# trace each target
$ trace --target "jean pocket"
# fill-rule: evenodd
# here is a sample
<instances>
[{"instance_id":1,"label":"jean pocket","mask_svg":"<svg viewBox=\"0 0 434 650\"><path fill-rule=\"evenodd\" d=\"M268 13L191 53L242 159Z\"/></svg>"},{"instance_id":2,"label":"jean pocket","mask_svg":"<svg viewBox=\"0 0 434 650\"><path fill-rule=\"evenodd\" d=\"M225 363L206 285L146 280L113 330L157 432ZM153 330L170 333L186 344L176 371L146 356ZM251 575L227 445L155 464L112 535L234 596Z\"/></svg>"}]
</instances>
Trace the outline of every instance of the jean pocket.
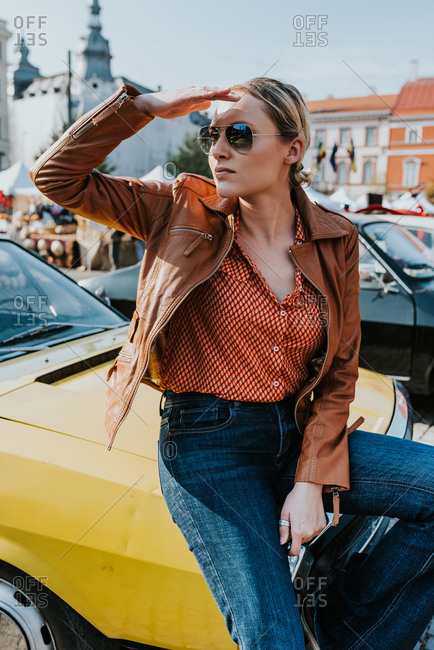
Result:
<instances>
[{"instance_id":1,"label":"jean pocket","mask_svg":"<svg viewBox=\"0 0 434 650\"><path fill-rule=\"evenodd\" d=\"M184 432L209 432L216 431L225 427L231 422L234 416L234 410L232 405L225 403L226 404L203 405L203 406L183 404L177 407L174 407L169 418L170 434L175 435Z\"/></svg>"}]
</instances>

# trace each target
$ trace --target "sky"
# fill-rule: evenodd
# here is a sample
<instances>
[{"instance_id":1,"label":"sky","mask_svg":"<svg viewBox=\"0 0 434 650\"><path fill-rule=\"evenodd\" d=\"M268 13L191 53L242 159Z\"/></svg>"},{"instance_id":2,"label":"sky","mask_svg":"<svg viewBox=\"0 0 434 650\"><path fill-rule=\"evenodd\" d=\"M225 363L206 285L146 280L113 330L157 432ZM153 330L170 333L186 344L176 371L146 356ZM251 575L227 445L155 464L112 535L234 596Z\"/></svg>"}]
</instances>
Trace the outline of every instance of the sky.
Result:
<instances>
[{"instance_id":1,"label":"sky","mask_svg":"<svg viewBox=\"0 0 434 650\"><path fill-rule=\"evenodd\" d=\"M166 89L206 84L225 87L261 75L279 78L296 86L307 100L320 99L330 96L339 97L397 93L410 76L410 60L418 59L418 77L434 76L433 0L394 1L368 0L353 3L349 0L308 0L302 3L289 0L222 0L211 2L207 0L100 0L102 35L110 41L113 75L123 75L154 90L159 85ZM88 0L37 0L0 0L0 19L5 19L12 34L8 46L8 63L15 58L14 44L18 41L18 33L27 34L30 62L39 67L42 76L66 70L67 49L72 49L72 68L79 36L85 35L89 15Z\"/></svg>"}]
</instances>

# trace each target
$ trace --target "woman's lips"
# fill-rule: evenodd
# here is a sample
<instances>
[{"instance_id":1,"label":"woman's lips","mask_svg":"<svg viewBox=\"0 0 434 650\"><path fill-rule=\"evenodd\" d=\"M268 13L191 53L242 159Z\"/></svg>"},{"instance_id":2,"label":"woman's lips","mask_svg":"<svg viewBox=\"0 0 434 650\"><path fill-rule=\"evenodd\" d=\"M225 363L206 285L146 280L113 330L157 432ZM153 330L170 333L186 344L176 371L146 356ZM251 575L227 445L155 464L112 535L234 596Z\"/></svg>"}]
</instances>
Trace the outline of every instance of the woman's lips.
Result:
<instances>
[{"instance_id":1,"label":"woman's lips","mask_svg":"<svg viewBox=\"0 0 434 650\"><path fill-rule=\"evenodd\" d=\"M215 170L215 174L216 178L223 178L229 175L235 173L231 170L223 169L219 170Z\"/></svg>"}]
</instances>

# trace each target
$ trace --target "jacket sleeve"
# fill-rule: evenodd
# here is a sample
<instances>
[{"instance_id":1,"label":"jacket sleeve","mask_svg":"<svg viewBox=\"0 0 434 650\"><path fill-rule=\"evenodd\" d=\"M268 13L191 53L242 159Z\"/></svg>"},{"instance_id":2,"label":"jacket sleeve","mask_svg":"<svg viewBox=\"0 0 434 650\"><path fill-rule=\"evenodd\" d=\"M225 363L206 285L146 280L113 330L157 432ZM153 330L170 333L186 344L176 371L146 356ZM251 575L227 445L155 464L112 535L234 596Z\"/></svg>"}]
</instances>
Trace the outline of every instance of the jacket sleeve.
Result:
<instances>
[{"instance_id":1,"label":"jacket sleeve","mask_svg":"<svg viewBox=\"0 0 434 650\"><path fill-rule=\"evenodd\" d=\"M329 491L333 485L345 490L350 488L349 470L348 435L347 421L349 416L349 407L355 396L355 386L358 376L359 351L361 339L361 327L359 297L360 286L358 261L359 257L358 230L355 226L347 243L345 255L345 289L343 301L343 329L337 351L327 372L314 390L314 398L311 404L311 411L305 427L302 448L297 467L295 481L306 481L324 484L324 491Z\"/></svg>"},{"instance_id":2,"label":"jacket sleeve","mask_svg":"<svg viewBox=\"0 0 434 650\"><path fill-rule=\"evenodd\" d=\"M98 172L95 168L124 140L133 135L154 119L135 108L133 98L141 93L136 88L124 83L113 95L90 111L73 124L58 141L51 146L35 163L30 171L30 176L38 189L55 203L83 216L146 241L153 219L170 208L172 201L171 183L151 182L144 183L135 178L117 177Z\"/></svg>"}]
</instances>

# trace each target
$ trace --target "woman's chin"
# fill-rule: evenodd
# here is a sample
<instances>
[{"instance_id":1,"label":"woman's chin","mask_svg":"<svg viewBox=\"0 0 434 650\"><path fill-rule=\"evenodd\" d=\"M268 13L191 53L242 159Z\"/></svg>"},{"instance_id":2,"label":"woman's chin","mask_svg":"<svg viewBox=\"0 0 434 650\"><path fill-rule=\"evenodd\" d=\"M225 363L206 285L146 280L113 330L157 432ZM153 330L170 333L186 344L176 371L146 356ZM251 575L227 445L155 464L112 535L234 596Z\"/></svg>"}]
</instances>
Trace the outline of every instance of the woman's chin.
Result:
<instances>
[{"instance_id":1,"label":"woman's chin","mask_svg":"<svg viewBox=\"0 0 434 650\"><path fill-rule=\"evenodd\" d=\"M232 198L240 196L237 190L231 183L217 180L216 183L216 190L218 195L222 198Z\"/></svg>"}]
</instances>

